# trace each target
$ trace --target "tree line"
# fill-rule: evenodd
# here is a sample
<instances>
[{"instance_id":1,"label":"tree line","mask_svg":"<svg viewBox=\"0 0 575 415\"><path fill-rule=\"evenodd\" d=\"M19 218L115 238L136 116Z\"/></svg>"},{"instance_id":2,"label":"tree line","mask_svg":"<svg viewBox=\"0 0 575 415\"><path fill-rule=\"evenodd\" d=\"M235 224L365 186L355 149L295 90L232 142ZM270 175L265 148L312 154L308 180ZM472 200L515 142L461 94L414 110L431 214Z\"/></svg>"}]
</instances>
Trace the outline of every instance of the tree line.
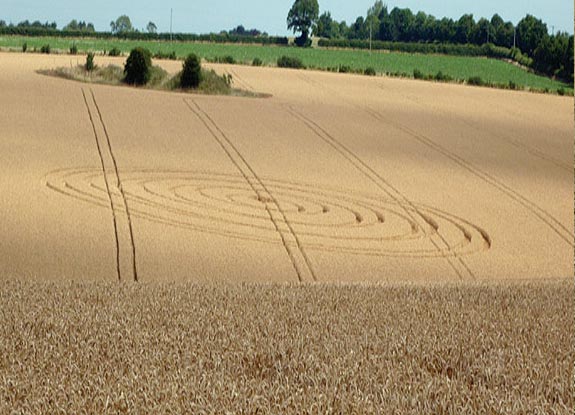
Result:
<instances>
[{"instance_id":1,"label":"tree line","mask_svg":"<svg viewBox=\"0 0 575 415\"><path fill-rule=\"evenodd\" d=\"M125 15L121 15L117 19L110 22L110 30L112 34L123 34L144 33L153 34L157 33L157 26L153 21L149 21L144 30L141 31L134 27L129 16ZM27 29L36 29L44 31L58 31L56 22L47 22L43 23L39 21L30 22L29 20L25 20L15 25L11 23L7 25L6 21L0 19L0 29L12 28ZM255 37L263 36L267 38L268 34L257 29L246 29L243 25L239 25L229 31L223 30L219 33L221 35ZM61 29L65 32L79 32L96 33L93 23L73 19Z\"/></svg>"},{"instance_id":2,"label":"tree line","mask_svg":"<svg viewBox=\"0 0 575 415\"><path fill-rule=\"evenodd\" d=\"M27 29L45 31L57 31L58 29L56 22L47 22L43 23L39 21L30 22L28 19L15 24L11 23L7 24L4 20L0 20L0 28L4 29L8 28L19 29ZM141 32L133 26L130 18L126 15L122 15L110 23L111 32L115 34L137 32ZM80 20L72 19L68 24L63 27L61 31L70 32L97 33L93 24L93 23ZM151 33L155 33L157 29L156 25L150 21L146 27L146 32Z\"/></svg>"},{"instance_id":3,"label":"tree line","mask_svg":"<svg viewBox=\"0 0 575 415\"><path fill-rule=\"evenodd\" d=\"M102 39L149 40L165 41L231 43L237 43L287 46L290 40L286 37L270 36L266 33L256 29L246 29L242 24L228 31L223 30L218 33L199 34L187 33L159 33L154 22L150 21L144 29L140 30L134 27L130 18L125 14L110 22L110 30L105 32L95 31L93 24L82 21L73 20L59 31L55 22L53 23L30 22L26 21L15 24L6 24L5 20L0 20L0 35L31 36L49 36L66 38L83 37L92 37Z\"/></svg>"},{"instance_id":4,"label":"tree line","mask_svg":"<svg viewBox=\"0 0 575 415\"><path fill-rule=\"evenodd\" d=\"M414 13L408 8L394 7L391 11L381 0L377 0L368 10L365 17L360 16L349 27L345 21L336 22L328 11L316 16L311 25L313 35L321 38L347 40L365 40L370 39L383 42L468 44L480 46L490 44L511 49L515 48L532 58L534 69L547 75L573 82L573 36L563 32L550 33L546 24L541 20L528 14L515 25L496 14L491 19L481 18L476 21L472 14L465 14L456 20L446 17L439 19L422 11ZM313 3L318 0L297 0L294 4ZM291 22L288 15L288 28Z\"/></svg>"},{"instance_id":5,"label":"tree line","mask_svg":"<svg viewBox=\"0 0 575 415\"><path fill-rule=\"evenodd\" d=\"M0 20L0 28L3 29L10 28L38 30L49 31L54 31L58 30L56 22L47 22L43 23L39 21L30 22L29 20L25 20L15 24L12 23L8 24L3 20ZM70 31L92 33L96 33L95 28L93 24L85 21L79 21L74 19L62 28L63 31Z\"/></svg>"}]
</instances>

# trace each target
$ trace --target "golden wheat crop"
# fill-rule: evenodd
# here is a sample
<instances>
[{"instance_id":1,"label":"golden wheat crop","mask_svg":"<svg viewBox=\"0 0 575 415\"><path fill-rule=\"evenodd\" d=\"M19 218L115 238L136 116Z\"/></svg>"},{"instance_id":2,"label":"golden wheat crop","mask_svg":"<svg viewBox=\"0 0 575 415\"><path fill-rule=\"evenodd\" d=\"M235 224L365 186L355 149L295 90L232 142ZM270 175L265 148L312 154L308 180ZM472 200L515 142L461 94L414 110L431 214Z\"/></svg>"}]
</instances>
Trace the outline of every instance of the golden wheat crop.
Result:
<instances>
[{"instance_id":1,"label":"golden wheat crop","mask_svg":"<svg viewBox=\"0 0 575 415\"><path fill-rule=\"evenodd\" d=\"M14 280L4 281L0 290L0 413L278 413L495 414L566 414L572 412L571 372L573 361L573 287L570 281L511 284L496 283L450 286L287 285L236 285L162 284L120 285L113 283L34 283Z\"/></svg>"}]
</instances>

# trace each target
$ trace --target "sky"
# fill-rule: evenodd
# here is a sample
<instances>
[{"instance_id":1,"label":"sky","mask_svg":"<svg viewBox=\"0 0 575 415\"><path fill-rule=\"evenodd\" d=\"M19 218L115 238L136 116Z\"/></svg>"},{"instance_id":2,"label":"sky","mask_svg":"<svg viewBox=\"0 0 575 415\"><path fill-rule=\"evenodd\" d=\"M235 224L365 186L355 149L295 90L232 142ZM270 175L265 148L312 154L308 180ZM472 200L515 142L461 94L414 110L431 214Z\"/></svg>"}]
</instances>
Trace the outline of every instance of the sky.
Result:
<instances>
[{"instance_id":1,"label":"sky","mask_svg":"<svg viewBox=\"0 0 575 415\"><path fill-rule=\"evenodd\" d=\"M170 9L173 9L173 32L204 33L217 32L231 29L241 24L248 28L256 28L273 35L291 35L286 26L286 16L294 0L215 0L203 1L193 0L141 1L135 6L133 0L103 0L86 2L79 0L2 0L0 7L0 20L15 23L26 20L55 21L60 29L72 19L82 20L94 23L97 31L106 31L110 29L109 22L126 13L136 28L143 30L149 21L153 21L161 32L168 32L170 28ZM547 25L550 31L565 31L572 34L574 26L574 4L572 0L485 0L481 1L461 0L390 0L386 2L390 10L394 7L408 7L415 12L420 10L439 18L446 16L455 19L466 13L472 13L477 21L481 17L491 18L496 12L506 21L510 21L515 24L528 13L542 19ZM319 0L320 12L330 11L333 18L339 21L344 20L350 25L358 16L365 16L367 10L375 0Z\"/></svg>"}]
</instances>

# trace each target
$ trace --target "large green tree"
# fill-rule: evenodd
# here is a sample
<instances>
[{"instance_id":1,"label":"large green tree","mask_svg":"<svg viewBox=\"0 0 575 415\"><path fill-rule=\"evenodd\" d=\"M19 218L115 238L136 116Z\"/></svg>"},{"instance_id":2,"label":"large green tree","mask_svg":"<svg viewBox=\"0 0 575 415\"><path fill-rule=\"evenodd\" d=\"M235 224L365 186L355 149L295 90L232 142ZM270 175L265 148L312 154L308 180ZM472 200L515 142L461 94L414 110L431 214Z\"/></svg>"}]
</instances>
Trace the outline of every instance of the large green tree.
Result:
<instances>
[{"instance_id":1,"label":"large green tree","mask_svg":"<svg viewBox=\"0 0 575 415\"><path fill-rule=\"evenodd\" d=\"M313 35L319 37L330 38L334 37L332 32L333 20L331 16L330 12L325 12L321 15L320 15L316 23L313 28Z\"/></svg>"},{"instance_id":2,"label":"large green tree","mask_svg":"<svg viewBox=\"0 0 575 415\"><path fill-rule=\"evenodd\" d=\"M317 0L295 0L293 5L288 14L287 21L287 25L288 29L293 29L294 33L301 32L301 35L296 40L296 44L299 46L309 46L309 33L319 16L319 6Z\"/></svg>"},{"instance_id":3,"label":"large green tree","mask_svg":"<svg viewBox=\"0 0 575 415\"><path fill-rule=\"evenodd\" d=\"M539 44L548 34L547 26L540 20L531 15L527 15L517 24L517 45L522 52L526 53L530 56L533 56L535 50Z\"/></svg>"},{"instance_id":4,"label":"large green tree","mask_svg":"<svg viewBox=\"0 0 575 415\"><path fill-rule=\"evenodd\" d=\"M332 19L330 12L323 12L319 17L317 21L312 30L313 36L321 37L325 38L334 39L345 37L347 29L347 26L345 22L340 23Z\"/></svg>"},{"instance_id":5,"label":"large green tree","mask_svg":"<svg viewBox=\"0 0 575 415\"><path fill-rule=\"evenodd\" d=\"M380 19L380 15L382 15L383 11L386 6L384 5L382 0L378 0L368 9L365 21L366 29L367 33L371 32L372 36L377 35L381 23Z\"/></svg>"},{"instance_id":6,"label":"large green tree","mask_svg":"<svg viewBox=\"0 0 575 415\"><path fill-rule=\"evenodd\" d=\"M456 23L456 30L455 39L457 43L466 44L471 42L476 23L472 14L464 14Z\"/></svg>"},{"instance_id":7,"label":"large green tree","mask_svg":"<svg viewBox=\"0 0 575 415\"><path fill-rule=\"evenodd\" d=\"M480 18L476 25L475 25L471 35L471 42L478 45L481 45L485 43L494 43L496 39L495 32L489 20L485 18Z\"/></svg>"}]
</instances>

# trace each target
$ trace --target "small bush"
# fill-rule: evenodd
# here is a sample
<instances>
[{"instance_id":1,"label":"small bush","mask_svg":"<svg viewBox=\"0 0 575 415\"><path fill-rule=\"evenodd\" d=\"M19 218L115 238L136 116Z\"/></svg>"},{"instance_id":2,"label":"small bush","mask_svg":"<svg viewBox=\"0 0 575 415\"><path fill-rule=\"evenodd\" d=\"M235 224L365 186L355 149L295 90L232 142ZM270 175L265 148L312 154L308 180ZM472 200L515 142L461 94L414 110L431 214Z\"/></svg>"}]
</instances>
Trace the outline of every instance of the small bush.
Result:
<instances>
[{"instance_id":1,"label":"small bush","mask_svg":"<svg viewBox=\"0 0 575 415\"><path fill-rule=\"evenodd\" d=\"M169 52L163 52L159 51L154 54L154 58L158 59L162 59L177 60L177 56L175 51Z\"/></svg>"},{"instance_id":2,"label":"small bush","mask_svg":"<svg viewBox=\"0 0 575 415\"><path fill-rule=\"evenodd\" d=\"M69 52L70 52L71 55L77 55L78 51L78 49L76 45L77 44L73 44L70 48Z\"/></svg>"},{"instance_id":3,"label":"small bush","mask_svg":"<svg viewBox=\"0 0 575 415\"><path fill-rule=\"evenodd\" d=\"M49 54L51 53L51 49L49 44L41 46L40 51L41 53L45 54Z\"/></svg>"},{"instance_id":4,"label":"small bush","mask_svg":"<svg viewBox=\"0 0 575 415\"><path fill-rule=\"evenodd\" d=\"M154 64L150 69L150 76L147 85L153 88L158 87L162 87L168 80L169 76L168 72L161 67Z\"/></svg>"},{"instance_id":5,"label":"small bush","mask_svg":"<svg viewBox=\"0 0 575 415\"><path fill-rule=\"evenodd\" d=\"M446 74L445 74L441 71L439 71L434 77L435 80L441 82L448 82L452 80L452 77Z\"/></svg>"},{"instance_id":6,"label":"small bush","mask_svg":"<svg viewBox=\"0 0 575 415\"><path fill-rule=\"evenodd\" d=\"M124 81L129 84L136 85L144 85L148 82L150 78L151 58L151 54L149 50L139 47L137 47L131 51L129 56L126 61L124 70L125 76Z\"/></svg>"},{"instance_id":7,"label":"small bush","mask_svg":"<svg viewBox=\"0 0 575 415\"><path fill-rule=\"evenodd\" d=\"M231 85L231 76L219 76L215 71L211 70L209 71L202 71L202 80L198 89L201 93L214 94L229 95L231 92L230 83Z\"/></svg>"},{"instance_id":8,"label":"small bush","mask_svg":"<svg viewBox=\"0 0 575 415\"><path fill-rule=\"evenodd\" d=\"M485 83L481 77L477 76L473 76L473 77L468 78L467 83L470 85L481 86L485 85Z\"/></svg>"},{"instance_id":9,"label":"small bush","mask_svg":"<svg viewBox=\"0 0 575 415\"><path fill-rule=\"evenodd\" d=\"M95 67L94 60L94 56L95 56L93 52L88 52L86 59L85 68L85 70L89 72L93 71Z\"/></svg>"},{"instance_id":10,"label":"small bush","mask_svg":"<svg viewBox=\"0 0 575 415\"><path fill-rule=\"evenodd\" d=\"M121 55L121 51L118 48L114 47L108 52L108 56L116 57Z\"/></svg>"},{"instance_id":11,"label":"small bush","mask_svg":"<svg viewBox=\"0 0 575 415\"><path fill-rule=\"evenodd\" d=\"M22 45L22 52L25 53L26 53L28 46L26 42Z\"/></svg>"},{"instance_id":12,"label":"small bush","mask_svg":"<svg viewBox=\"0 0 575 415\"><path fill-rule=\"evenodd\" d=\"M371 76L376 76L376 72L374 68L370 67L369 67L364 70L364 75Z\"/></svg>"},{"instance_id":13,"label":"small bush","mask_svg":"<svg viewBox=\"0 0 575 415\"><path fill-rule=\"evenodd\" d=\"M424 79L425 77L423 73L418 69L414 69L413 72L413 78L416 79Z\"/></svg>"},{"instance_id":14,"label":"small bush","mask_svg":"<svg viewBox=\"0 0 575 415\"><path fill-rule=\"evenodd\" d=\"M559 96L563 96L566 95L566 92L564 88L562 87L557 89L557 93Z\"/></svg>"},{"instance_id":15,"label":"small bush","mask_svg":"<svg viewBox=\"0 0 575 415\"><path fill-rule=\"evenodd\" d=\"M185 89L188 88L196 88L200 85L202 72L200 59L194 54L190 54L185 60L183 64L183 68L180 79L180 87Z\"/></svg>"},{"instance_id":16,"label":"small bush","mask_svg":"<svg viewBox=\"0 0 575 415\"><path fill-rule=\"evenodd\" d=\"M94 65L96 76L100 77L107 82L114 84L120 84L123 79L123 68L115 65L108 65L100 68Z\"/></svg>"},{"instance_id":17,"label":"small bush","mask_svg":"<svg viewBox=\"0 0 575 415\"><path fill-rule=\"evenodd\" d=\"M348 73L352 72L351 67L344 65L340 65L339 68L339 73Z\"/></svg>"},{"instance_id":18,"label":"small bush","mask_svg":"<svg viewBox=\"0 0 575 415\"><path fill-rule=\"evenodd\" d=\"M226 55L228 56L223 56L215 57L214 61L217 63L232 64L236 64L236 61L234 57L230 55Z\"/></svg>"},{"instance_id":19,"label":"small bush","mask_svg":"<svg viewBox=\"0 0 575 415\"><path fill-rule=\"evenodd\" d=\"M252 62L252 66L262 66L263 64L262 60L261 59L256 57L257 58L254 58Z\"/></svg>"},{"instance_id":20,"label":"small bush","mask_svg":"<svg viewBox=\"0 0 575 415\"><path fill-rule=\"evenodd\" d=\"M518 86L514 81L510 80L508 84L508 88L512 90L514 90L518 89Z\"/></svg>"},{"instance_id":21,"label":"small bush","mask_svg":"<svg viewBox=\"0 0 575 415\"><path fill-rule=\"evenodd\" d=\"M287 68L300 69L304 68L303 62L299 58L295 57L281 56L277 61L277 66L281 68Z\"/></svg>"}]
</instances>

